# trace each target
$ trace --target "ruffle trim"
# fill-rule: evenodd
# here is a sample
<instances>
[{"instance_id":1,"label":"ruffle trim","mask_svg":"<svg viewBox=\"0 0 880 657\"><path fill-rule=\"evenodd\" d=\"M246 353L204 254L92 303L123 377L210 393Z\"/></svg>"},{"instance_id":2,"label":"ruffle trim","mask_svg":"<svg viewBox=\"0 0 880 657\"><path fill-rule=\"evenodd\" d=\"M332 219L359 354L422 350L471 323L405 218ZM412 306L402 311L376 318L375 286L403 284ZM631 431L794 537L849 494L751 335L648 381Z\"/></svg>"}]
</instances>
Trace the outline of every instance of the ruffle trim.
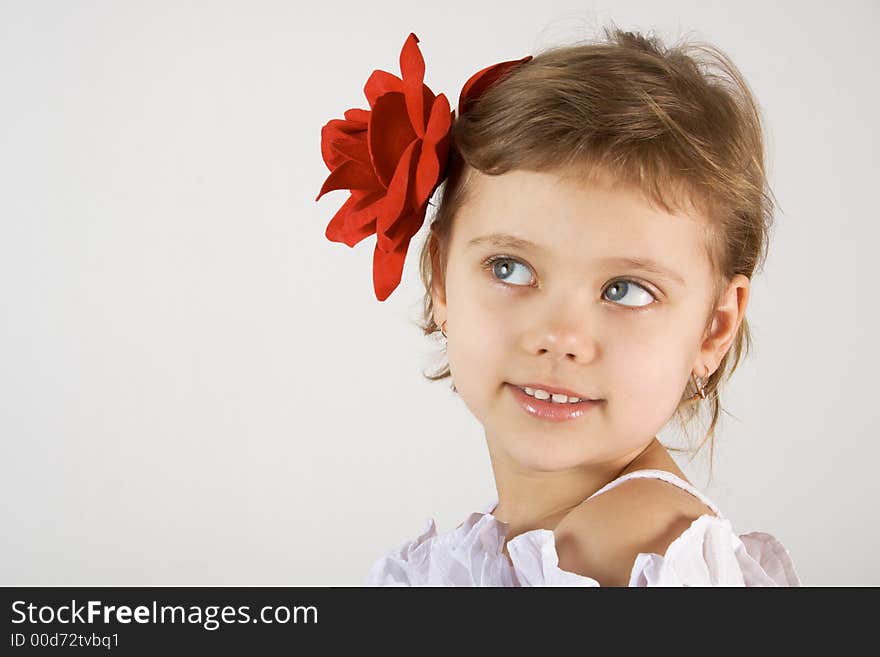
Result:
<instances>
[{"instance_id":1,"label":"ruffle trim","mask_svg":"<svg viewBox=\"0 0 880 657\"><path fill-rule=\"evenodd\" d=\"M418 536L380 558L370 569L364 586L484 586L499 587L522 586L600 586L596 579L559 569L554 532L544 529L537 529L518 535L506 544L511 560L502 552L507 526L488 513L491 507L484 512L473 512L457 529L441 534L437 533L434 520L430 518ZM706 514L699 517L669 545L664 555L639 553L634 562L628 586L801 586L788 550L772 535L762 532L753 532L736 536L728 519Z\"/></svg>"},{"instance_id":2,"label":"ruffle trim","mask_svg":"<svg viewBox=\"0 0 880 657\"><path fill-rule=\"evenodd\" d=\"M668 547L663 556L652 553L639 553L635 560L628 586L720 586L743 587L781 586L788 587L801 585L792 560L787 550L777 538L765 532L752 532L738 536L733 530L729 519L716 517L708 514L699 517L677 538Z\"/></svg>"}]
</instances>

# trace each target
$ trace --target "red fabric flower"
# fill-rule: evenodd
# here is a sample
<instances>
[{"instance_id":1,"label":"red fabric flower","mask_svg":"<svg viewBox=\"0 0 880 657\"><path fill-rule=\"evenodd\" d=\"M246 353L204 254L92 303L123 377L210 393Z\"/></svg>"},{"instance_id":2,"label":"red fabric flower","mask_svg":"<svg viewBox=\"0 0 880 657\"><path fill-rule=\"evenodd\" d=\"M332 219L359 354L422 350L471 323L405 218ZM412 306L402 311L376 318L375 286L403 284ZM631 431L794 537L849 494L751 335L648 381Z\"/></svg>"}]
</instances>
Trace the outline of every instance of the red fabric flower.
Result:
<instances>
[{"instance_id":1,"label":"red fabric flower","mask_svg":"<svg viewBox=\"0 0 880 657\"><path fill-rule=\"evenodd\" d=\"M401 79L381 69L372 73L363 89L371 110L349 109L344 113L345 119L332 119L321 129L321 153L330 173L315 200L331 190L348 189L352 193L328 224L325 234L329 240L354 246L369 235L377 234L373 263L373 283L377 300L384 301L399 284L409 243L423 224L429 199L445 177L449 148L449 133L455 113L450 111L449 100L442 94L436 95L423 83L425 66L416 35L411 32L403 46L399 59ZM459 115L508 68L530 60L531 56L523 59L489 66L471 77L462 89L459 105Z\"/></svg>"}]
</instances>

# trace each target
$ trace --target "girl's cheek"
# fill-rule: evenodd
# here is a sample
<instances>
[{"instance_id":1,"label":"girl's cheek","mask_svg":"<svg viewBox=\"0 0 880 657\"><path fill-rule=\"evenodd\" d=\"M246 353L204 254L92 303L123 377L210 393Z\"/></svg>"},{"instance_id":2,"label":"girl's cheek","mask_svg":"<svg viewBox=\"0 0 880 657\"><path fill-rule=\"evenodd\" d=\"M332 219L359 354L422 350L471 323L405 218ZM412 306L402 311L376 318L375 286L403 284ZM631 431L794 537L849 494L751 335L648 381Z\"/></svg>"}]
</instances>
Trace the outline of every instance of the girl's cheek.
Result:
<instances>
[{"instance_id":1,"label":"girl's cheek","mask_svg":"<svg viewBox=\"0 0 880 657\"><path fill-rule=\"evenodd\" d=\"M468 350L474 352L474 356L479 358L480 353L488 354L508 344L511 337L516 330L514 322L502 313L484 306L473 308L464 324L467 328L461 328L466 332L463 337L465 342L468 346Z\"/></svg>"}]
</instances>

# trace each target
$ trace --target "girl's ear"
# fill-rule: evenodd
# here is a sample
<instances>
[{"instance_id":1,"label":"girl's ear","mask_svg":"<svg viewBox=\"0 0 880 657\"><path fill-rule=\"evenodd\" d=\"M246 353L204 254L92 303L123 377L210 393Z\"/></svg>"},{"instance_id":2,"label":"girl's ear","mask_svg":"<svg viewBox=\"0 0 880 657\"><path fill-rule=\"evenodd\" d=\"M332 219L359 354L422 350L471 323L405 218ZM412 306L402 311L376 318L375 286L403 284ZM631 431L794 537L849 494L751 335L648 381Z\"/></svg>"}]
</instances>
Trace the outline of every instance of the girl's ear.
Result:
<instances>
[{"instance_id":1,"label":"girl's ear","mask_svg":"<svg viewBox=\"0 0 880 657\"><path fill-rule=\"evenodd\" d=\"M445 272L440 260L439 244L435 235L431 234L430 239L431 270L432 274L431 293L433 312L433 318L436 325L441 326L446 319L446 303L445 280Z\"/></svg>"},{"instance_id":2,"label":"girl's ear","mask_svg":"<svg viewBox=\"0 0 880 657\"><path fill-rule=\"evenodd\" d=\"M729 349L735 337L744 316L749 297L750 285L750 278L737 273L731 280L726 289L719 298L718 306L714 310L710 326L706 331L697 360L694 365L694 371L701 377L708 377L713 373ZM706 374L701 373L705 366Z\"/></svg>"}]
</instances>

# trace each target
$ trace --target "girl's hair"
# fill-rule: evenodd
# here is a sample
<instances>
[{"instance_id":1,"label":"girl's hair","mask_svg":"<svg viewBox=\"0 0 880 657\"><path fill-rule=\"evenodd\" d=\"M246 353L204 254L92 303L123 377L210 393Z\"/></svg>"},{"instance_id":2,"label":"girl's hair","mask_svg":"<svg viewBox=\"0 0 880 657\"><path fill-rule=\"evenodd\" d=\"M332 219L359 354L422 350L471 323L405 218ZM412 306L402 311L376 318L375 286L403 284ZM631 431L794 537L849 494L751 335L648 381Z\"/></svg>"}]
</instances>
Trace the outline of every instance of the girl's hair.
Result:
<instances>
[{"instance_id":1,"label":"girl's hair","mask_svg":"<svg viewBox=\"0 0 880 657\"><path fill-rule=\"evenodd\" d=\"M714 301L704 323L708 330L721 293L736 273L751 277L765 260L775 204L766 180L761 119L753 96L741 73L726 54L710 44L684 42L667 49L657 37L605 27L605 41L557 47L540 53L507 74L482 94L466 113L453 121L448 169L430 230L420 253L420 274L425 287L423 321L419 326L427 336L439 330L433 319L432 285L443 289L453 220L469 193L472 169L493 176L517 169L557 173L587 181L605 173L625 184L636 185L652 203L671 213L681 210L695 211L706 218L705 245L715 280ZM743 318L732 345L704 387L712 423L694 454L710 439L710 478L715 429L721 409L718 388L723 378L728 380L752 344L748 321ZM695 391L689 383L673 416L684 429L704 405L688 401ZM433 381L451 376L448 361L438 372L423 375ZM693 55L708 54L706 61Z\"/></svg>"}]
</instances>

